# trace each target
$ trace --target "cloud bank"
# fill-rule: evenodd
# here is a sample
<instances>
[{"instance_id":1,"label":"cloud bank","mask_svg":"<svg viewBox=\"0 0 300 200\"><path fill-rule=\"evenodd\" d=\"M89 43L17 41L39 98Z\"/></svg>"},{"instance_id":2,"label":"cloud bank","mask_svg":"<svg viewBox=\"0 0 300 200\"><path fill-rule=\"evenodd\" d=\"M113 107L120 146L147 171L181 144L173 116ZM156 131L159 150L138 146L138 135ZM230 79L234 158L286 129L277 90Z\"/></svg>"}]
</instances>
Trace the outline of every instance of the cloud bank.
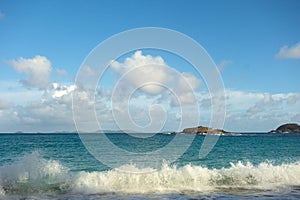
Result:
<instances>
[{"instance_id":1,"label":"cloud bank","mask_svg":"<svg viewBox=\"0 0 300 200\"><path fill-rule=\"evenodd\" d=\"M228 90L226 91L227 101L227 111L224 129L231 131L268 131L275 128L282 123L291 122L300 123L300 113L298 108L300 107L300 93L280 93L276 94ZM0 132L10 131L14 132L19 130L33 132L39 131L43 132L64 130L71 131L75 130L72 112L72 92L77 88L73 85L66 85L54 83L47 88L39 101L34 101L24 105L13 105L8 102L0 101ZM104 129L117 129L110 105L110 92L99 88L96 100L94 103L92 94L84 93L79 94L84 101L89 100L92 109L95 104L97 116L103 126ZM143 108L145 104L150 105L158 100L156 96L149 96L141 95L133 98L130 107L132 117L135 122L142 125L149 123L148 114L148 109ZM198 102L200 106L201 122L202 125L209 125L210 113L211 106L209 94L200 92L196 94ZM160 105L164 106L167 112L167 119L165 130L176 130L176 125L180 120L180 109L177 107L172 107L166 102L160 102ZM82 106L82 119L86 119L87 126L88 128L89 116L85 115L86 106ZM188 111L193 113L193 110Z\"/></svg>"}]
</instances>

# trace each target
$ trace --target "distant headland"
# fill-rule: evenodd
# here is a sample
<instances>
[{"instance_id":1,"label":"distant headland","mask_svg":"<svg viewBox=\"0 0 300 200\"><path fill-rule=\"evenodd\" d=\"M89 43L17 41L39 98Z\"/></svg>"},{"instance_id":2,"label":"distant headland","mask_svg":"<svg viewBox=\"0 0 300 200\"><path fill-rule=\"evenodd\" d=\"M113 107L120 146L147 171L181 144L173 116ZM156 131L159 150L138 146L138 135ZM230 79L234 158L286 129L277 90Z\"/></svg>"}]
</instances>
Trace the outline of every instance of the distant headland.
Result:
<instances>
[{"instance_id":1,"label":"distant headland","mask_svg":"<svg viewBox=\"0 0 300 200\"><path fill-rule=\"evenodd\" d=\"M195 134L204 135L208 134L215 135L219 135L234 134L231 132L229 132L222 129L215 129L208 127L202 126L198 126L196 127L186 128L184 129L180 132L169 132L169 134ZM289 133L300 133L300 125L299 125L295 123L288 123L280 126L275 130L271 130L271 131L267 133L278 133L282 134Z\"/></svg>"},{"instance_id":2,"label":"distant headland","mask_svg":"<svg viewBox=\"0 0 300 200\"><path fill-rule=\"evenodd\" d=\"M288 124L284 124L280 126L275 130L271 130L270 133L300 133L300 126L298 124L294 123L286 123Z\"/></svg>"},{"instance_id":3,"label":"distant headland","mask_svg":"<svg viewBox=\"0 0 300 200\"><path fill-rule=\"evenodd\" d=\"M184 129L180 132L170 132L170 134L175 134L179 133L188 134L198 134L203 135L210 134L214 135L225 134L230 134L230 132L225 131L221 129L214 129L209 127L201 126L197 126L199 127L186 128Z\"/></svg>"}]
</instances>

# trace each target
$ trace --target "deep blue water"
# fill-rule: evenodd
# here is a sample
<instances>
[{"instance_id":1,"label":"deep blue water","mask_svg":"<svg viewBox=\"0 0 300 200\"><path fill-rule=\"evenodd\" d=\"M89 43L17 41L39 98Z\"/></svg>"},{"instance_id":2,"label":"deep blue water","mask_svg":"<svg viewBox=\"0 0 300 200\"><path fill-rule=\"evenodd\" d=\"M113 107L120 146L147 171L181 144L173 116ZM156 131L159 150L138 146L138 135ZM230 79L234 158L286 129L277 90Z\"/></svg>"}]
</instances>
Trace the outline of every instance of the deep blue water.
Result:
<instances>
[{"instance_id":1,"label":"deep blue water","mask_svg":"<svg viewBox=\"0 0 300 200\"><path fill-rule=\"evenodd\" d=\"M295 199L300 198L300 134L271 135L259 134L244 134L233 136L221 136L211 152L204 158L199 159L199 151L205 136L197 135L190 146L184 154L174 162L168 162L167 158L164 163L158 163L160 167L149 171L151 165L146 165L145 169L139 167L128 158L128 164L119 167L127 172L115 169L100 162L89 153L77 134L0 134L0 199L16 199L20 198L37 199L97 199L101 198L108 199L143 199L147 198L160 199L197 199L202 198L206 199L215 198L221 199L240 198L264 198ZM136 138L129 135L117 134L106 134L106 136L113 144L126 151L137 153L151 152L164 147L174 140L175 135L157 134L149 138ZM113 150L104 148L100 155L107 155L112 159L117 156ZM191 135L178 135L179 139L183 141ZM90 139L97 141L97 135L89 134ZM154 158L148 162L158 162Z\"/></svg>"}]
</instances>

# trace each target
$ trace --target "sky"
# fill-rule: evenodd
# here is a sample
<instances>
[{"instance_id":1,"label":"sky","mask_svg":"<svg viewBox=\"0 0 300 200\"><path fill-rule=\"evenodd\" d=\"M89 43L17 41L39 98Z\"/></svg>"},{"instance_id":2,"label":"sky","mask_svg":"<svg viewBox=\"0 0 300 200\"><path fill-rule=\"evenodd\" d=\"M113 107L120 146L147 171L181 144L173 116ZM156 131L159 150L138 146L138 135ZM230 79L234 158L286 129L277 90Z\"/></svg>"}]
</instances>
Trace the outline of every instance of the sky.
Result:
<instances>
[{"instance_id":1,"label":"sky","mask_svg":"<svg viewBox=\"0 0 300 200\"><path fill-rule=\"evenodd\" d=\"M300 21L300 2L296 0L276 1L231 1L157 1L134 0L116 1L66 1L31 1L0 0L0 132L41 132L72 131L76 129L73 119L72 106L72 93L76 90L75 81L76 74L89 53L100 43L114 35L130 29L146 27L160 27L174 30L189 36L203 47L214 61L223 80L226 97L226 112L224 129L230 131L269 131L284 123L291 122L300 123ZM113 62L98 85L97 94L96 112L103 129L118 129L114 120L113 110L125 107L119 99L112 107L111 99L113 87L122 75L143 63L150 66L134 70L133 74L120 82L122 91L126 91L139 84L141 80L152 79L167 85L176 92L185 109L192 113L190 105L196 102L200 105L201 116L200 125L209 125L211 110L210 98L203 78L186 61L171 54L157 50L142 49L138 51L129 52ZM178 103L167 91L157 87L143 87L133 95L129 108L134 122L142 126L149 124L149 105L161 104L165 111L167 119L163 130L177 130L181 115ZM95 71L87 66L82 66L88 75L95 76ZM191 97L185 83L186 80L193 90L196 98ZM159 118L162 113L154 108L153 117ZM92 98L90 93L79 97Z\"/></svg>"}]
</instances>

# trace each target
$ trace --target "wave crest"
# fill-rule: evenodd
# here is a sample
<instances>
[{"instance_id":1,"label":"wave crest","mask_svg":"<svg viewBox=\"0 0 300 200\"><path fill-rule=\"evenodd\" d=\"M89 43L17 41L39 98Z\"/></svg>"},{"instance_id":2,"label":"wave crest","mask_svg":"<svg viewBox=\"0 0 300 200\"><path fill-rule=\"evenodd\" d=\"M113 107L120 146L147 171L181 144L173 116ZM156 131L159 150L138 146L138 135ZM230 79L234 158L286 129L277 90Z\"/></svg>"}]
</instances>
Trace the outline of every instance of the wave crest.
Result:
<instances>
[{"instance_id":1,"label":"wave crest","mask_svg":"<svg viewBox=\"0 0 300 200\"><path fill-rule=\"evenodd\" d=\"M300 162L286 163L279 165L274 165L271 163L263 162L256 166L249 162L245 163L240 162L232 163L230 168L212 169L202 166L186 165L180 168L165 163L159 171L152 171L148 168L143 169L139 169L134 165L127 165L120 168L108 171L103 171L87 172L83 171L79 172L72 172L58 161L45 159L37 152L25 155L17 161L0 167L0 196L14 194L38 194L47 192L58 194L64 193L77 194L99 194L111 192L118 193L135 193L139 194L152 193L173 193L196 192L204 192L225 191L242 188L245 190L276 190L280 188L288 189L291 186L300 186ZM122 168L125 171L130 171L135 173L122 172Z\"/></svg>"},{"instance_id":2,"label":"wave crest","mask_svg":"<svg viewBox=\"0 0 300 200\"><path fill-rule=\"evenodd\" d=\"M200 192L208 192L218 190L222 188L235 188L254 189L269 190L292 185L300 185L300 163L283 164L281 165L275 166L270 163L262 163L257 166L253 165L249 162L245 164L239 162L235 164L231 163L231 168L214 169L210 169L206 167L187 165L181 168L174 166L164 165L161 170L149 173L123 173L117 170L114 170L106 172L81 172L74 183L73 188L76 192L82 193L117 192L141 193L164 192L162 193L191 191Z\"/></svg>"},{"instance_id":3,"label":"wave crest","mask_svg":"<svg viewBox=\"0 0 300 200\"><path fill-rule=\"evenodd\" d=\"M66 177L68 173L68 169L59 162L55 160L49 160L42 158L42 156L36 151L29 154L26 154L18 160L10 164L5 165L0 168L0 183L1 189L0 193L4 193L17 194L24 193L26 194L31 193L35 193L43 191L61 190Z\"/></svg>"}]
</instances>

